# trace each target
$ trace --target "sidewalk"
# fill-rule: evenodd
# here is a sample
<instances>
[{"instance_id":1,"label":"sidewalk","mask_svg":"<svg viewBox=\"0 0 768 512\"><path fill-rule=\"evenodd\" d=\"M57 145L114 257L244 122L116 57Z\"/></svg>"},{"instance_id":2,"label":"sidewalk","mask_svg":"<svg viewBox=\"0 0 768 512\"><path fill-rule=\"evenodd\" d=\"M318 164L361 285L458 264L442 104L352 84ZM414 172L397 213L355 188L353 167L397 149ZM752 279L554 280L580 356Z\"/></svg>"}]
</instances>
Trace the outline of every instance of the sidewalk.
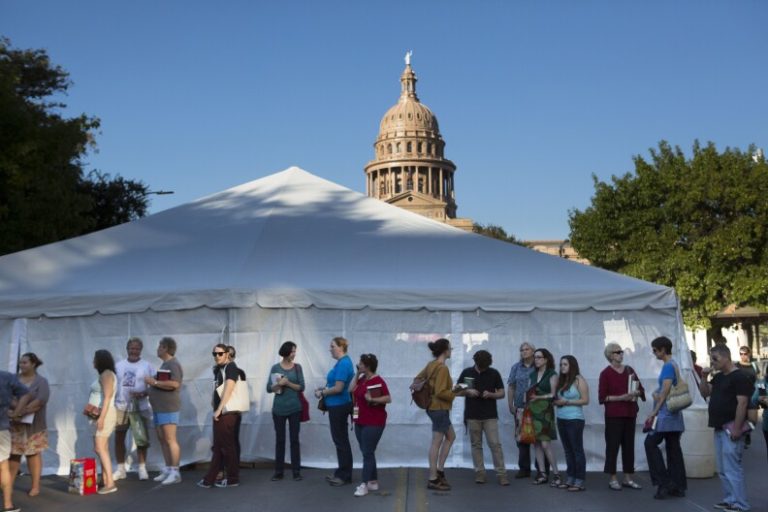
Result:
<instances>
[{"instance_id":1,"label":"sidewalk","mask_svg":"<svg viewBox=\"0 0 768 512\"><path fill-rule=\"evenodd\" d=\"M379 471L381 490L360 498L353 496L355 485L331 487L323 480L329 470L303 469L304 480L296 483L289 478L278 482L270 482L272 469L241 469L242 486L228 489L201 489L194 484L204 475L202 471L183 471L183 483L164 487L151 481L139 482L134 472L125 480L118 481L119 492L108 495L78 496L67 493L66 477L44 477L41 494L35 498L28 498L29 476L18 478L14 495L15 504L25 511L65 512L142 511L165 512L177 511L194 512L288 512L308 510L315 512L336 512L364 507L367 512L459 512L517 510L548 510L624 512L645 512L651 508L654 512L713 511L712 505L721 499L719 479L689 479L687 498L655 500L647 472L637 473L635 480L643 486L642 490L613 491L608 488L606 476L600 473L587 474L587 492L572 493L543 486L530 485L531 480L511 480L510 487L502 487L495 483L492 470L488 471L489 482L483 485L474 484L473 471L466 469L447 469L447 477L454 488L448 493L426 490L426 468L387 468ZM768 497L765 492L765 476L768 465L762 432L755 431L751 448L745 452L744 462L750 501L754 512L768 511Z\"/></svg>"}]
</instances>

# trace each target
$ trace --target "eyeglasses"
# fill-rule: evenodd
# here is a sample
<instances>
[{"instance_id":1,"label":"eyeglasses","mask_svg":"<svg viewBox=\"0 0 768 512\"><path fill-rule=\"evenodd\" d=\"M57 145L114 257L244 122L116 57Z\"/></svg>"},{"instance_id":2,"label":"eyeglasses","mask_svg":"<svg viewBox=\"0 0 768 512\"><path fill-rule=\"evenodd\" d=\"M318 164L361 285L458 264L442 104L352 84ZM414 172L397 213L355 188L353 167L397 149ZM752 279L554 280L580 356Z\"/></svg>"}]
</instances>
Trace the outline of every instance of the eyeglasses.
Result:
<instances>
[{"instance_id":1,"label":"eyeglasses","mask_svg":"<svg viewBox=\"0 0 768 512\"><path fill-rule=\"evenodd\" d=\"M213 353L212 351L212 356L215 357L219 357L223 356L226 352L218 352L214 351Z\"/></svg>"},{"instance_id":2,"label":"eyeglasses","mask_svg":"<svg viewBox=\"0 0 768 512\"><path fill-rule=\"evenodd\" d=\"M616 350L618 351L613 351L612 354L622 354L625 352L622 350Z\"/></svg>"}]
</instances>

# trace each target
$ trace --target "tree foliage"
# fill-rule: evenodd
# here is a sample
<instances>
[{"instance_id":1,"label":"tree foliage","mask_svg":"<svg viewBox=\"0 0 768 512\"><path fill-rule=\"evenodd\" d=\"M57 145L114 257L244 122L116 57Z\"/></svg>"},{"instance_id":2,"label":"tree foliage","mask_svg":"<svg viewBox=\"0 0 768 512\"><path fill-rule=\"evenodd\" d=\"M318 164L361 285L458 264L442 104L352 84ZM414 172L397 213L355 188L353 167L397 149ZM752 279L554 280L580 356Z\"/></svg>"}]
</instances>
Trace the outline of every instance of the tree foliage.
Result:
<instances>
[{"instance_id":1,"label":"tree foliage","mask_svg":"<svg viewBox=\"0 0 768 512\"><path fill-rule=\"evenodd\" d=\"M505 233L507 232L502 227L491 224L484 225L480 223L473 223L473 232L503 241L520 245L525 245L517 240L514 235Z\"/></svg>"},{"instance_id":2,"label":"tree foliage","mask_svg":"<svg viewBox=\"0 0 768 512\"><path fill-rule=\"evenodd\" d=\"M110 182L109 175L97 173L93 182L85 175L83 159L89 148L94 147L94 132L99 128L99 119L84 114L70 118L63 117L59 111L66 106L53 98L63 96L71 85L67 71L51 63L45 50L21 50L12 48L8 39L0 38L0 255L82 234L111 225L109 219L121 222L146 214L146 185L117 177ZM131 196L115 200L114 193L122 189ZM115 211L106 211L113 206Z\"/></svg>"},{"instance_id":3,"label":"tree foliage","mask_svg":"<svg viewBox=\"0 0 768 512\"><path fill-rule=\"evenodd\" d=\"M573 210L569 213L572 243L577 252L597 266L675 288L680 299L685 323L690 327L708 326L710 316L730 304L764 307L768 304L768 166L763 158L754 158L755 149L752 145L746 152L729 148L720 153L712 142L703 147L696 141L690 160L679 148L662 141L657 150L651 149L649 161L639 156L634 157L635 171L619 177L613 176L610 183L601 182L593 175L595 191L591 205L583 211Z\"/></svg>"}]
</instances>

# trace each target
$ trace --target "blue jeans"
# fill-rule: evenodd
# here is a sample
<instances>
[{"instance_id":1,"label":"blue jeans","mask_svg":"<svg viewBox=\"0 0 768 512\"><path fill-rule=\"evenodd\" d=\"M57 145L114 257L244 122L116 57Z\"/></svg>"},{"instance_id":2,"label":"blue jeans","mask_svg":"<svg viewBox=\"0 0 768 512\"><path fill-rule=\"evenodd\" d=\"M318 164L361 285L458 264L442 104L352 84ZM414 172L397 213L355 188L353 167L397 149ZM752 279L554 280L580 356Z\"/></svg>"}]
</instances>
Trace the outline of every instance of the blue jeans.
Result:
<instances>
[{"instance_id":1,"label":"blue jeans","mask_svg":"<svg viewBox=\"0 0 768 512\"><path fill-rule=\"evenodd\" d=\"M585 424L584 420L577 419L569 420L557 419L557 426L565 454L567 469L567 483L574 485L583 485L586 474L586 459L583 444L583 433Z\"/></svg>"},{"instance_id":2,"label":"blue jeans","mask_svg":"<svg viewBox=\"0 0 768 512\"><path fill-rule=\"evenodd\" d=\"M652 484L671 491L683 491L687 490L686 469L680 443L682 432L654 432L647 434L644 444ZM665 442L666 458L666 466L659 446L661 442Z\"/></svg>"},{"instance_id":3,"label":"blue jeans","mask_svg":"<svg viewBox=\"0 0 768 512\"><path fill-rule=\"evenodd\" d=\"M723 430L715 430L714 436L715 446L715 458L719 476L724 494L723 501L736 506L744 510L750 509L747 499L742 463L742 455L744 447L744 440L743 436L736 441L731 440L729 435Z\"/></svg>"},{"instance_id":4,"label":"blue jeans","mask_svg":"<svg viewBox=\"0 0 768 512\"><path fill-rule=\"evenodd\" d=\"M290 444L291 466L294 475L299 474L301 465L299 436L300 430L300 411L287 416L279 416L273 413L273 421L276 435L275 456L275 473L283 475L284 469L285 451L286 441L286 422L288 423L290 438Z\"/></svg>"},{"instance_id":5,"label":"blue jeans","mask_svg":"<svg viewBox=\"0 0 768 512\"><path fill-rule=\"evenodd\" d=\"M350 482L352 478L353 459L347 424L347 419L350 415L352 411L352 405L350 401L349 403L337 406L328 407L329 422L332 440L336 448L338 467L334 472L334 476L346 482Z\"/></svg>"},{"instance_id":6,"label":"blue jeans","mask_svg":"<svg viewBox=\"0 0 768 512\"><path fill-rule=\"evenodd\" d=\"M378 480L375 455L375 451L384 430L384 426L364 425L355 424L355 434L359 444L363 457L362 480L365 483Z\"/></svg>"}]
</instances>

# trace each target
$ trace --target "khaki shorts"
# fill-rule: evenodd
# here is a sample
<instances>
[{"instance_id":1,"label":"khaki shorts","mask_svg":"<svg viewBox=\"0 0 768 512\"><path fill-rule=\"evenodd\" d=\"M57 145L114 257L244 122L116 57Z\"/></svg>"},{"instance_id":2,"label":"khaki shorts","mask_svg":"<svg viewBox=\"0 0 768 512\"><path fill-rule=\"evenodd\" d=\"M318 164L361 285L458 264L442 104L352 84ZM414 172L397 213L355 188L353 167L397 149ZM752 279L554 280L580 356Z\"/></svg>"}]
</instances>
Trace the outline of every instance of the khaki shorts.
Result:
<instances>
[{"instance_id":1,"label":"khaki shorts","mask_svg":"<svg viewBox=\"0 0 768 512\"><path fill-rule=\"evenodd\" d=\"M3 462L9 459L11 450L11 435L10 430L2 430L0 433L0 462Z\"/></svg>"},{"instance_id":2,"label":"khaki shorts","mask_svg":"<svg viewBox=\"0 0 768 512\"><path fill-rule=\"evenodd\" d=\"M104 419L104 426L101 431L97 430L97 420L92 420L94 436L99 437L105 437L107 438L111 436L115 429L116 421L115 407L110 407L110 408Z\"/></svg>"},{"instance_id":3,"label":"khaki shorts","mask_svg":"<svg viewBox=\"0 0 768 512\"><path fill-rule=\"evenodd\" d=\"M125 431L129 428L130 424L128 411L122 411L116 409L116 420L115 431ZM152 412L148 409L139 411L141 417L145 428L148 432L151 425L152 416Z\"/></svg>"}]
</instances>

